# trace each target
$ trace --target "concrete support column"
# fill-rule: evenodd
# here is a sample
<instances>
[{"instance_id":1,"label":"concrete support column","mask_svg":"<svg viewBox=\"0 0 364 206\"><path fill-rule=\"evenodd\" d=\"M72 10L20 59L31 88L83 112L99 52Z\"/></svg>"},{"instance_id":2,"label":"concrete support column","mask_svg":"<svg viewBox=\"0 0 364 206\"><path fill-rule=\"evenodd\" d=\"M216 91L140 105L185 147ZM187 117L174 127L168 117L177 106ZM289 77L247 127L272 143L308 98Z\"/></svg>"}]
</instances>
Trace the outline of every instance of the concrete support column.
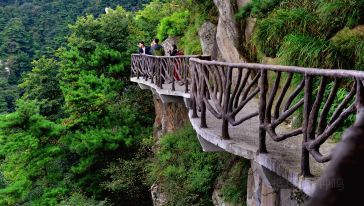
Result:
<instances>
[{"instance_id":1,"label":"concrete support column","mask_svg":"<svg viewBox=\"0 0 364 206\"><path fill-rule=\"evenodd\" d=\"M249 172L247 188L247 205L250 206L296 206L298 205L296 201L291 199L291 194L295 189L289 182L260 165L253 161L251 161L251 168Z\"/></svg>"},{"instance_id":2,"label":"concrete support column","mask_svg":"<svg viewBox=\"0 0 364 206\"><path fill-rule=\"evenodd\" d=\"M165 134L169 132L172 132L182 127L185 123L189 121L188 116L188 110L182 100L181 103L177 102L163 102L159 95L155 94L154 95L154 101L156 116L154 124L154 136L155 138L159 138Z\"/></svg>"}]
</instances>

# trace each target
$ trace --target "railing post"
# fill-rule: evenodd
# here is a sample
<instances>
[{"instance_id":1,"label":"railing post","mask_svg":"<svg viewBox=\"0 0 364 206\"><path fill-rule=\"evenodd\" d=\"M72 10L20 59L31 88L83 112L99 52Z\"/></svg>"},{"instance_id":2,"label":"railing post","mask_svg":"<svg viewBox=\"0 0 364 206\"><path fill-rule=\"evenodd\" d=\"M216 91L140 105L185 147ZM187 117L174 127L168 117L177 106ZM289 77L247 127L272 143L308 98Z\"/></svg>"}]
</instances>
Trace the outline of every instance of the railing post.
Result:
<instances>
[{"instance_id":1,"label":"railing post","mask_svg":"<svg viewBox=\"0 0 364 206\"><path fill-rule=\"evenodd\" d=\"M184 73L183 72L184 77L182 78L184 78L185 88L185 93L188 93L189 91L188 84L189 84L188 80L189 68L187 65L189 64L186 64L186 59L183 59L182 61Z\"/></svg>"},{"instance_id":2,"label":"railing post","mask_svg":"<svg viewBox=\"0 0 364 206\"><path fill-rule=\"evenodd\" d=\"M154 60L151 68L151 71L148 71L148 73L151 73L151 78L150 76L151 82L153 84L157 81L155 80L154 79L154 72L156 68L156 65L154 64Z\"/></svg>"},{"instance_id":3,"label":"railing post","mask_svg":"<svg viewBox=\"0 0 364 206\"><path fill-rule=\"evenodd\" d=\"M228 129L229 123L227 117L229 115L227 115L229 111L229 105L232 80L232 67L227 67L226 76L226 83L224 93L224 102L223 107L224 115L223 113L222 132L222 138L225 139L230 139L229 132L229 127Z\"/></svg>"},{"instance_id":4,"label":"railing post","mask_svg":"<svg viewBox=\"0 0 364 206\"><path fill-rule=\"evenodd\" d=\"M190 95L192 103L192 118L198 118L197 111L196 94L197 96L197 86L196 79L194 77L196 71L195 70L196 68L195 63L190 62L189 64L190 68L190 73L192 82L191 83L191 91Z\"/></svg>"},{"instance_id":5,"label":"railing post","mask_svg":"<svg viewBox=\"0 0 364 206\"><path fill-rule=\"evenodd\" d=\"M302 146L301 167L301 175L304 177L311 177L312 175L310 171L309 152L306 147L305 144L309 140L308 131L308 125L310 113L312 105L312 77L306 74L305 74L304 78L305 78L304 98L304 102L303 121L304 121L303 126L303 137Z\"/></svg>"},{"instance_id":6,"label":"railing post","mask_svg":"<svg viewBox=\"0 0 364 206\"><path fill-rule=\"evenodd\" d=\"M197 91L199 91L201 93L199 94L200 98L200 107L201 111L200 122L200 127L203 128L207 128L206 115L206 105L204 101L205 96L206 92L206 85L204 79L204 67L200 65L199 64L198 68L200 71L199 82L201 89Z\"/></svg>"},{"instance_id":7,"label":"railing post","mask_svg":"<svg viewBox=\"0 0 364 206\"><path fill-rule=\"evenodd\" d=\"M259 123L260 121L259 130L259 146L258 153L267 153L266 142L266 132L265 128L266 116L265 118L266 112L266 106L267 102L266 97L267 96L268 84L267 71L262 69L260 72L261 72L260 83L259 82L260 91L259 100L260 98L259 109Z\"/></svg>"},{"instance_id":8,"label":"railing post","mask_svg":"<svg viewBox=\"0 0 364 206\"><path fill-rule=\"evenodd\" d=\"M162 65L161 60L158 56L158 58L156 58L157 62L156 65L158 65L158 69L156 73L156 76L159 80L159 88L162 89L163 89L163 84L162 69Z\"/></svg>"},{"instance_id":9,"label":"railing post","mask_svg":"<svg viewBox=\"0 0 364 206\"><path fill-rule=\"evenodd\" d=\"M175 70L176 70L180 69L178 68L178 64L175 64L172 59L170 59L168 60L169 64L169 67L166 67L171 69L171 71L172 75L171 73L172 82L172 91L175 91Z\"/></svg>"}]
</instances>

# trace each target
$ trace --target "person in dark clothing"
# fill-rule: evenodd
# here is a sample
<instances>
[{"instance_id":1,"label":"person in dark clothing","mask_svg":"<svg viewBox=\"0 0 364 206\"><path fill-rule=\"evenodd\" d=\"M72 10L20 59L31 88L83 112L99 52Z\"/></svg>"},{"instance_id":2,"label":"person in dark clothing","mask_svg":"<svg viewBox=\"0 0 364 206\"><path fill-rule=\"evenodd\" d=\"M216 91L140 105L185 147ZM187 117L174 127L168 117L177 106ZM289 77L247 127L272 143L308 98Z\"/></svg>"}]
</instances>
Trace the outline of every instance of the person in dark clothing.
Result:
<instances>
[{"instance_id":1,"label":"person in dark clothing","mask_svg":"<svg viewBox=\"0 0 364 206\"><path fill-rule=\"evenodd\" d=\"M159 39L155 38L152 43L151 50L152 55L159 56L164 56L165 54L165 52L163 48L159 43Z\"/></svg>"},{"instance_id":2,"label":"person in dark clothing","mask_svg":"<svg viewBox=\"0 0 364 206\"><path fill-rule=\"evenodd\" d=\"M184 55L184 53L183 52L178 50L176 45L174 43L172 46L172 51L171 49L168 53L171 55L169 56L177 56Z\"/></svg>"},{"instance_id":3,"label":"person in dark clothing","mask_svg":"<svg viewBox=\"0 0 364 206\"><path fill-rule=\"evenodd\" d=\"M151 46L151 51L152 55L157 56L165 56L165 52L163 47L159 44L159 39L155 38L152 43ZM164 69L160 67L160 78L159 80L161 84L164 84L166 79L165 71ZM154 67L154 70L158 68Z\"/></svg>"},{"instance_id":4,"label":"person in dark clothing","mask_svg":"<svg viewBox=\"0 0 364 206\"><path fill-rule=\"evenodd\" d=\"M139 43L139 54L142 54L151 55L151 51L150 47L144 45L146 44L142 41L140 42Z\"/></svg>"},{"instance_id":5,"label":"person in dark clothing","mask_svg":"<svg viewBox=\"0 0 364 206\"><path fill-rule=\"evenodd\" d=\"M175 64L173 72L173 74L175 81L180 81L181 79L181 77L179 73L180 71L179 66L180 68L180 64L177 60L174 64ZM183 55L183 53L179 51L178 50L176 45L174 43L172 46L172 50L169 51L170 56L178 56Z\"/></svg>"},{"instance_id":6,"label":"person in dark clothing","mask_svg":"<svg viewBox=\"0 0 364 206\"><path fill-rule=\"evenodd\" d=\"M172 50L169 51L170 56L176 56L178 53L177 47L174 43L172 46Z\"/></svg>"}]
</instances>

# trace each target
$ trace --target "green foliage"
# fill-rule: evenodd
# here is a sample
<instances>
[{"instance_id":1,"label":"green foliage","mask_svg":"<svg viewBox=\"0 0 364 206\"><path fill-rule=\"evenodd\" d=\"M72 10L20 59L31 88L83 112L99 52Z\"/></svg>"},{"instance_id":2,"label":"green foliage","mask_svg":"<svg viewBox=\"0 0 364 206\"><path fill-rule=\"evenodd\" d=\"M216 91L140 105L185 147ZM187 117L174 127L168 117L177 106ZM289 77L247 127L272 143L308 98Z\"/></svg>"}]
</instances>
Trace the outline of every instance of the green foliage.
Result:
<instances>
[{"instance_id":1,"label":"green foliage","mask_svg":"<svg viewBox=\"0 0 364 206\"><path fill-rule=\"evenodd\" d=\"M363 41L360 26L354 27L364 22L361 14L364 12L363 1L335 1L328 0L318 1L308 0L298 1L294 0L276 1L266 1L253 1L241 9L237 16L243 19L249 16L258 17L256 28L253 34L253 44L256 48L258 57L267 56L274 57L278 56L283 58L282 62L289 65L323 67L326 68L352 68L363 69L362 56Z\"/></svg>"},{"instance_id":2,"label":"green foliage","mask_svg":"<svg viewBox=\"0 0 364 206\"><path fill-rule=\"evenodd\" d=\"M9 112L13 112L15 109L15 99L16 101L18 95L17 86L11 85L9 85L7 78L9 74L6 70L6 65L5 65L1 63L0 66L0 114L4 114Z\"/></svg>"},{"instance_id":3,"label":"green foliage","mask_svg":"<svg viewBox=\"0 0 364 206\"><path fill-rule=\"evenodd\" d=\"M141 125L153 125L155 117L154 102L152 101L146 101L146 99L153 99L153 95L150 91L142 90L137 86L135 85L131 85L127 87L126 88L123 97L124 102L123 103L123 104L130 105L130 109L132 109L134 114L135 114L136 122L137 122Z\"/></svg>"},{"instance_id":4,"label":"green foliage","mask_svg":"<svg viewBox=\"0 0 364 206\"><path fill-rule=\"evenodd\" d=\"M259 18L266 17L278 4L282 2L282 0L252 0L251 2L246 4L244 7L240 8L238 12L236 14L236 18L240 19L241 20L245 19L249 16L251 15L252 17Z\"/></svg>"},{"instance_id":5,"label":"green foliage","mask_svg":"<svg viewBox=\"0 0 364 206\"><path fill-rule=\"evenodd\" d=\"M114 8L118 5L123 5L125 9L135 11L140 9L144 3L148 3L149 0L89 0L72 1L70 0L56 0L48 1L31 0L27 1L2 1L0 4L0 59L10 70L10 75L6 77L7 84L5 88L7 94L0 94L0 102L6 101L7 107L3 102L0 110L10 112L14 110L15 101L19 95L19 91L14 89L18 83L23 73L29 72L32 67L31 63L33 59L37 59L43 56L49 57L53 57L54 50L66 44L66 36L69 35L70 31L67 25L73 23L79 15L91 14L98 16L105 11L106 7ZM106 42L116 39L119 41L128 41L124 38L118 38L120 31L125 27L117 27L113 28L105 28L109 30L111 29L115 32L109 32L109 36L104 36ZM117 21L117 19L125 19L114 16L109 21L105 21L109 26L114 25L111 21ZM120 44L120 42L110 41L114 44ZM49 118L56 118L55 115ZM52 110L53 108L46 109Z\"/></svg>"},{"instance_id":6,"label":"green foliage","mask_svg":"<svg viewBox=\"0 0 364 206\"><path fill-rule=\"evenodd\" d=\"M88 127L106 125L115 120L119 112L115 112L119 107L114 103L120 96L121 90L123 86L121 79L126 80L127 76L121 75L125 68L131 63L125 58L129 56L127 49L128 44L126 40L129 34L128 26L129 16L127 12L119 6L116 10L104 15L97 19L91 16L80 18L72 28L73 33L69 39L69 50L60 50L61 66L61 88L64 94L65 100L65 105L70 116L65 122L71 128ZM107 29L107 27L118 28L116 29Z\"/></svg>"},{"instance_id":7,"label":"green foliage","mask_svg":"<svg viewBox=\"0 0 364 206\"><path fill-rule=\"evenodd\" d=\"M279 51L277 55L281 62L282 63L288 65L292 65L312 67L331 68L335 68L339 67L339 61L338 57L335 52L330 46L330 42L323 40L319 38L307 36L299 34L292 34L287 36L284 40L283 44ZM338 63L332 63L336 61Z\"/></svg>"},{"instance_id":8,"label":"green foliage","mask_svg":"<svg viewBox=\"0 0 364 206\"><path fill-rule=\"evenodd\" d=\"M198 31L200 27L204 22L206 18L200 14L195 14L194 18L194 22L191 24L189 26L181 39L180 43L180 47L184 49L184 53L187 55L197 55L202 53L202 50L199 37L198 35Z\"/></svg>"},{"instance_id":9,"label":"green foliage","mask_svg":"<svg viewBox=\"0 0 364 206\"><path fill-rule=\"evenodd\" d=\"M138 39L133 40L133 47L137 42L137 40L143 40L146 42L150 42L157 35L159 39L163 40L170 36L176 36L181 37L181 41L178 46L185 54L201 54L201 48L198 35L198 30L203 23L208 20L217 23L217 10L212 1L206 0L170 0L166 1L154 0L142 10L136 13L135 21L136 27L134 31L138 34Z\"/></svg>"},{"instance_id":10,"label":"green foliage","mask_svg":"<svg viewBox=\"0 0 364 206\"><path fill-rule=\"evenodd\" d=\"M159 0L155 0L146 5L144 9L137 12L136 13L135 17L136 31L139 31L138 34L139 41L143 40L146 42L151 42L153 38L155 38L160 21L164 18L171 15L174 12L179 9L180 9L180 5L174 5L167 3L162 2L164 1ZM135 42L134 46L138 42Z\"/></svg>"},{"instance_id":11,"label":"green foliage","mask_svg":"<svg viewBox=\"0 0 364 206\"><path fill-rule=\"evenodd\" d=\"M226 160L225 157L215 153L214 154L204 153L201 149L195 133L190 125L188 125L174 133L168 134L162 137L160 143L155 159L151 165L150 174L152 178L152 182L156 181L162 184L163 192L168 196L168 205L211 205L211 195L213 187L213 183L221 170L222 170L223 164Z\"/></svg>"},{"instance_id":12,"label":"green foliage","mask_svg":"<svg viewBox=\"0 0 364 206\"><path fill-rule=\"evenodd\" d=\"M157 36L160 40L164 40L169 37L174 37L183 35L184 31L185 31L188 25L188 18L191 14L187 11L182 11L180 12L176 12L174 13L170 16L163 18L160 22L157 32Z\"/></svg>"},{"instance_id":13,"label":"green foliage","mask_svg":"<svg viewBox=\"0 0 364 206\"><path fill-rule=\"evenodd\" d=\"M132 31L129 26L133 21L131 14L119 7L97 18L90 16L80 17L76 23L70 26L72 32L69 36L67 47L61 48L50 58L43 57L33 63L33 70L26 76L20 86L24 94L17 104L17 112L0 116L0 169L4 180L0 189L0 205L105 205L104 199L106 195L115 192L101 185L111 178L112 173L102 172L112 170L118 159L128 161L137 155L143 136L150 136L153 114L153 108L151 104L140 104L134 101L141 101L141 94L132 94L124 89L128 85L127 81L129 74L129 41ZM149 202L150 198L144 198L149 188L145 185L138 185L144 196L131 196L127 192L124 199L125 204L136 202ZM123 166L122 171L129 172L130 179L133 171ZM117 195L113 193L111 200L118 202ZM6 79L0 81L0 86L7 85ZM142 118L138 115L149 117L143 121L136 122Z\"/></svg>"},{"instance_id":14,"label":"green foliage","mask_svg":"<svg viewBox=\"0 0 364 206\"><path fill-rule=\"evenodd\" d=\"M247 197L246 198L247 192L247 188L248 174L250 166L250 162L247 160L241 160L236 164L234 165L228 173L229 174L223 175L228 178L226 178L221 189L224 200L227 202L235 204L240 204L238 203L245 205Z\"/></svg>"},{"instance_id":15,"label":"green foliage","mask_svg":"<svg viewBox=\"0 0 364 206\"><path fill-rule=\"evenodd\" d=\"M335 48L342 57L341 61L346 62L347 62L345 66L343 68L354 68L359 70L363 70L364 69L363 54L364 36L364 31L363 26L358 26L350 30L348 27L346 27L338 32L335 36L330 39L333 48Z\"/></svg>"},{"instance_id":16,"label":"green foliage","mask_svg":"<svg viewBox=\"0 0 364 206\"><path fill-rule=\"evenodd\" d=\"M59 137L63 133L64 128L47 120L39 114L39 109L34 102L27 102L20 100L17 105L17 111L7 115L0 116L0 144L1 170L5 180L6 184L5 188L0 189L0 205L13 205L17 203L25 202L31 200L29 195L36 190L40 191L32 198L44 197L42 203L47 204L51 204L56 199L61 197L68 190L63 188L60 179L59 172L63 170L62 165L54 163L59 162L62 151L58 141ZM54 190L59 190L55 193L49 193ZM52 189L48 188L51 184Z\"/></svg>"},{"instance_id":17,"label":"green foliage","mask_svg":"<svg viewBox=\"0 0 364 206\"><path fill-rule=\"evenodd\" d=\"M146 166L149 162L148 157L152 156L151 151L151 145L146 143L153 138L146 138L141 141L139 148L134 155L121 159L110 165L103 171L106 175L110 176L110 179L102 184L111 194L107 197L113 202L129 202L128 206L129 205L133 205L137 206L142 205L151 205L152 202L149 190L150 186L147 180L147 174Z\"/></svg>"},{"instance_id":18,"label":"green foliage","mask_svg":"<svg viewBox=\"0 0 364 206\"><path fill-rule=\"evenodd\" d=\"M40 114L47 117L51 120L56 120L62 117L63 113L62 107L64 102L64 98L57 78L59 70L59 66L58 62L53 59L48 59L44 57L38 60L33 62L33 67L32 72L29 73L24 77L23 81L19 86L24 92L22 99L27 100L36 100L40 108Z\"/></svg>"},{"instance_id":19,"label":"green foliage","mask_svg":"<svg viewBox=\"0 0 364 206\"><path fill-rule=\"evenodd\" d=\"M79 193L73 193L68 199L63 201L56 205L59 206L106 206L108 205L107 201L96 201L95 199L86 197L86 196Z\"/></svg>"},{"instance_id":20,"label":"green foliage","mask_svg":"<svg viewBox=\"0 0 364 206\"><path fill-rule=\"evenodd\" d=\"M280 9L273 12L266 18L257 21L257 26L255 31L253 35L253 40L259 52L264 54L268 56L275 57L281 46L285 37L289 34L294 33L306 33L309 31L313 31L314 27L316 24L317 20L314 16L304 9L300 8L294 9Z\"/></svg>"},{"instance_id":21,"label":"green foliage","mask_svg":"<svg viewBox=\"0 0 364 206\"><path fill-rule=\"evenodd\" d=\"M318 10L319 17L323 27L325 28L324 33L329 37L333 35L341 29L346 26L351 28L359 24L364 22L362 14L364 11L364 0L358 0L354 1L350 0L325 0L320 3Z\"/></svg>"}]
</instances>

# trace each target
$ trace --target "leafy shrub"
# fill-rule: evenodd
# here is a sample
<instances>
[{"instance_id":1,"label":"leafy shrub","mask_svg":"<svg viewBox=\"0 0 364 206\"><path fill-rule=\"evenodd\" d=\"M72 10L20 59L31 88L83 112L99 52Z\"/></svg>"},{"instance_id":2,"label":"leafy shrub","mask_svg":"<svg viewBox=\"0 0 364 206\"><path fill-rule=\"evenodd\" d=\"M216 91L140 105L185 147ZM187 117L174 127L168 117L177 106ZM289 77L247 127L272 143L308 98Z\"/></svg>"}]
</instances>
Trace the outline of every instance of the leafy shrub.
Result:
<instances>
[{"instance_id":1,"label":"leafy shrub","mask_svg":"<svg viewBox=\"0 0 364 206\"><path fill-rule=\"evenodd\" d=\"M170 16L166 17L161 20L158 28L157 35L159 39L163 40L169 37L179 36L183 35L185 30L187 27L189 22L188 22L190 14L188 11L182 11L180 12L176 12L174 13Z\"/></svg>"},{"instance_id":2,"label":"leafy shrub","mask_svg":"<svg viewBox=\"0 0 364 206\"><path fill-rule=\"evenodd\" d=\"M225 201L236 204L243 203L244 206L246 202L247 189L248 173L250 166L249 161L247 160L241 160L236 164L234 165L227 175L227 179L225 180L221 190Z\"/></svg>"},{"instance_id":3,"label":"leafy shrub","mask_svg":"<svg viewBox=\"0 0 364 206\"><path fill-rule=\"evenodd\" d=\"M180 47L183 48L185 54L190 55L197 55L202 53L202 50L199 37L198 34L198 30L205 20L205 17L201 15L196 14L194 18L194 23L189 26L181 39L180 43Z\"/></svg>"},{"instance_id":4,"label":"leafy shrub","mask_svg":"<svg viewBox=\"0 0 364 206\"><path fill-rule=\"evenodd\" d=\"M73 193L68 199L61 202L62 203L57 204L57 206L108 206L107 201L97 201L92 198L89 198L79 193Z\"/></svg>"},{"instance_id":5,"label":"leafy shrub","mask_svg":"<svg viewBox=\"0 0 364 206\"><path fill-rule=\"evenodd\" d=\"M272 10L276 8L276 6L280 4L283 1L281 0L252 0L252 1L241 8L239 10L236 14L235 17L238 19L244 19L250 15L253 17L258 18L266 17Z\"/></svg>"},{"instance_id":6,"label":"leafy shrub","mask_svg":"<svg viewBox=\"0 0 364 206\"><path fill-rule=\"evenodd\" d=\"M133 206L151 205L152 203L151 195L149 190L150 186L146 180L147 175L147 171L145 170L145 166L148 162L148 152L142 147L138 154L134 157L130 159L120 159L116 162L109 165L107 169L104 170L104 173L108 176L110 176L110 179L102 184L105 189L111 193L108 197L112 202L122 202L128 205Z\"/></svg>"},{"instance_id":7,"label":"leafy shrub","mask_svg":"<svg viewBox=\"0 0 364 206\"><path fill-rule=\"evenodd\" d=\"M157 181L162 187L168 198L168 205L212 205L211 196L215 180L221 171L224 163L226 160L226 156L218 153L205 153L202 151L194 131L190 125L188 125L174 133L167 134L161 138L159 147L154 160L150 165L150 181L153 182Z\"/></svg>"}]
</instances>

